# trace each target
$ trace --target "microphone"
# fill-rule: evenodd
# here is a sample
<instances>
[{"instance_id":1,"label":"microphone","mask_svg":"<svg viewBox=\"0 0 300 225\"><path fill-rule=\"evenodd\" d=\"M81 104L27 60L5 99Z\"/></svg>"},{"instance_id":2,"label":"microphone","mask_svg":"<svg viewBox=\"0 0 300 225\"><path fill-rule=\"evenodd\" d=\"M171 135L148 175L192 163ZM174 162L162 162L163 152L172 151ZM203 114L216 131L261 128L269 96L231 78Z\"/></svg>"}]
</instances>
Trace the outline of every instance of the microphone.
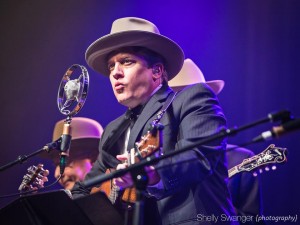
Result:
<instances>
[{"instance_id":1,"label":"microphone","mask_svg":"<svg viewBox=\"0 0 300 225\"><path fill-rule=\"evenodd\" d=\"M275 137L277 138L278 137L286 133L288 133L295 130L300 129L300 119L295 119L291 120L282 124L283 125L273 127L271 130L267 131L264 132L260 135L256 137L252 140L254 143L266 140L269 140Z\"/></svg>"},{"instance_id":2,"label":"microphone","mask_svg":"<svg viewBox=\"0 0 300 225\"><path fill-rule=\"evenodd\" d=\"M283 123L287 122L293 119L294 118L290 111L286 110L282 110L274 113L269 113L268 115L268 119L272 122L281 121Z\"/></svg>"},{"instance_id":3,"label":"microphone","mask_svg":"<svg viewBox=\"0 0 300 225\"><path fill-rule=\"evenodd\" d=\"M71 127L70 123L66 122L65 121L63 128L63 132L61 137L60 150L60 174L62 175L64 172L66 164L67 158L69 156L69 152L71 141L72 136L71 135Z\"/></svg>"},{"instance_id":4,"label":"microphone","mask_svg":"<svg viewBox=\"0 0 300 225\"><path fill-rule=\"evenodd\" d=\"M76 99L78 102L78 96L80 93L80 89L81 85L80 81L80 77L77 79L73 80L69 80L66 84L64 88L65 93L67 100L72 100Z\"/></svg>"},{"instance_id":5,"label":"microphone","mask_svg":"<svg viewBox=\"0 0 300 225\"><path fill-rule=\"evenodd\" d=\"M89 75L87 70L85 67L78 64L74 64L65 72L59 86L57 97L57 104L59 109L62 114L69 116L74 116L80 111L84 104L86 100L88 92L89 84ZM77 79L71 79L71 75L73 77L78 77Z\"/></svg>"}]
</instances>

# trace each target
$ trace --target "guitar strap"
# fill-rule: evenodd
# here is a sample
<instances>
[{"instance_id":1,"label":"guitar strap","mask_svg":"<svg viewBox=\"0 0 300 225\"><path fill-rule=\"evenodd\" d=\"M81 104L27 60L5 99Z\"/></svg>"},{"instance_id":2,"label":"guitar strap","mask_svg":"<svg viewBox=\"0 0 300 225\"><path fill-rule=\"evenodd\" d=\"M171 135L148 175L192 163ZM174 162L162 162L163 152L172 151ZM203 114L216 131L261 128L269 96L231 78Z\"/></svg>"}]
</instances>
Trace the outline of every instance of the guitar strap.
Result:
<instances>
[{"instance_id":1,"label":"guitar strap","mask_svg":"<svg viewBox=\"0 0 300 225\"><path fill-rule=\"evenodd\" d=\"M157 113L157 117L154 119L152 123L154 124L158 124L160 121L162 117L165 113L166 111L173 101L178 93L179 92L172 92L168 97L161 110Z\"/></svg>"}]
</instances>

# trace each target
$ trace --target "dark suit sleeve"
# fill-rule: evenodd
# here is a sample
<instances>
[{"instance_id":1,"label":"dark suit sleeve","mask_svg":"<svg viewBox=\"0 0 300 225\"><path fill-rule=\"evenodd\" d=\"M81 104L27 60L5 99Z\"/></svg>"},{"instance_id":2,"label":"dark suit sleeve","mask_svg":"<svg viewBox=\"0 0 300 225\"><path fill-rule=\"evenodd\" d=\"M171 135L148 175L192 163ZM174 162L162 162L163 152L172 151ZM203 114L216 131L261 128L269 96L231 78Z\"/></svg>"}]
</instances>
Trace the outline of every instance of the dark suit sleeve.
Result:
<instances>
[{"instance_id":1,"label":"dark suit sleeve","mask_svg":"<svg viewBox=\"0 0 300 225\"><path fill-rule=\"evenodd\" d=\"M102 157L98 156L98 159L95 161L91 170L86 176L84 180L86 181L87 180L94 177L99 176L104 173L105 173L106 168L102 162ZM91 193L91 188L87 188L83 186L82 182L76 182L74 186L71 191L73 198L77 198L85 196Z\"/></svg>"},{"instance_id":2,"label":"dark suit sleeve","mask_svg":"<svg viewBox=\"0 0 300 225\"><path fill-rule=\"evenodd\" d=\"M110 167L110 166L105 164L104 162L115 162L116 160L115 158L104 151L100 151L100 152L97 159L93 164L93 166L91 170L86 176L84 180L85 181L98 176L105 173L106 169ZM87 188L83 186L82 182L76 182L74 186L71 191L73 198L77 198L82 197L87 195L91 193L91 188ZM109 133L106 129L105 129L102 135L102 137L99 144L99 149L103 149L102 148L104 141Z\"/></svg>"},{"instance_id":3,"label":"dark suit sleeve","mask_svg":"<svg viewBox=\"0 0 300 225\"><path fill-rule=\"evenodd\" d=\"M77 198L85 196L90 194L91 190L91 188L87 188L84 186L83 186L82 182L76 182L74 186L71 191L72 195L74 199ZM97 159L95 163L94 163L91 171L86 175L85 180L87 180L91 178L98 176L96 175L100 175L103 173L101 167L101 162Z\"/></svg>"},{"instance_id":4,"label":"dark suit sleeve","mask_svg":"<svg viewBox=\"0 0 300 225\"><path fill-rule=\"evenodd\" d=\"M206 84L198 84L187 88L182 91L178 95L174 101L172 110L173 118L164 118L170 120L172 128L165 127L164 131L164 152L175 151L205 139L216 133L226 126L226 121L221 108L217 99L213 92L208 88ZM164 188L160 190L156 190L153 188L148 189L151 194L158 198L162 198L180 190L182 188L201 182L207 177L214 173L223 176L227 171L223 161L224 155L225 143L223 139L220 139L198 146L191 147L190 150L160 162L157 166ZM167 139L171 136L174 138ZM222 171L217 171L221 169Z\"/></svg>"}]
</instances>

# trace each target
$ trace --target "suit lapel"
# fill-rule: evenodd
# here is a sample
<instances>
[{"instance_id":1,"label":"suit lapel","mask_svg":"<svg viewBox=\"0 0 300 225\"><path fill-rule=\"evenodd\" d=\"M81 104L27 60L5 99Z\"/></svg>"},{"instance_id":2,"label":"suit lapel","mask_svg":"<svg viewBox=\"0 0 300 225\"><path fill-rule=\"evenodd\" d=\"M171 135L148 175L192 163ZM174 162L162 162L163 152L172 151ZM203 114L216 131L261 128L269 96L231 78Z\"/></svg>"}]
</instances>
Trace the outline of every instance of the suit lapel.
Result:
<instances>
[{"instance_id":1,"label":"suit lapel","mask_svg":"<svg viewBox=\"0 0 300 225\"><path fill-rule=\"evenodd\" d=\"M162 107L168 96L172 91L168 86L164 86L156 92L150 99L146 104L145 107L142 112L139 116L135 124L132 128L129 141L128 144L128 148L132 148L137 140L137 139L139 135L142 131L144 127L149 128L147 127L151 124L147 124L150 118L154 116ZM146 134L142 134L140 135L144 135Z\"/></svg>"},{"instance_id":2,"label":"suit lapel","mask_svg":"<svg viewBox=\"0 0 300 225\"><path fill-rule=\"evenodd\" d=\"M116 120L114 121L114 125L108 128L112 128L110 130L106 130L105 133L102 138L103 138L103 144L101 147L104 151L108 151L118 140L128 127L129 123L129 119L125 119L125 113L124 115L120 117Z\"/></svg>"}]
</instances>

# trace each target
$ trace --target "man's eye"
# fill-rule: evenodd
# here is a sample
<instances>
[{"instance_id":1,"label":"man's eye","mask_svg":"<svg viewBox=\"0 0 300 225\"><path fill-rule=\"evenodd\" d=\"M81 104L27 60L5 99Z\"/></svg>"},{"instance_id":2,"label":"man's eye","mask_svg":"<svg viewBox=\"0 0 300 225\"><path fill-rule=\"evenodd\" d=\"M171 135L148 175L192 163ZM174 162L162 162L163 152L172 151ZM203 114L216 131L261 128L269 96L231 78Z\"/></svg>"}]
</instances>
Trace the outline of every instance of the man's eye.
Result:
<instances>
[{"instance_id":1,"label":"man's eye","mask_svg":"<svg viewBox=\"0 0 300 225\"><path fill-rule=\"evenodd\" d=\"M114 64L109 64L108 66L108 70L111 71L114 69Z\"/></svg>"},{"instance_id":2,"label":"man's eye","mask_svg":"<svg viewBox=\"0 0 300 225\"><path fill-rule=\"evenodd\" d=\"M125 59L122 61L122 65L128 66L134 63L134 60L130 59Z\"/></svg>"}]
</instances>

